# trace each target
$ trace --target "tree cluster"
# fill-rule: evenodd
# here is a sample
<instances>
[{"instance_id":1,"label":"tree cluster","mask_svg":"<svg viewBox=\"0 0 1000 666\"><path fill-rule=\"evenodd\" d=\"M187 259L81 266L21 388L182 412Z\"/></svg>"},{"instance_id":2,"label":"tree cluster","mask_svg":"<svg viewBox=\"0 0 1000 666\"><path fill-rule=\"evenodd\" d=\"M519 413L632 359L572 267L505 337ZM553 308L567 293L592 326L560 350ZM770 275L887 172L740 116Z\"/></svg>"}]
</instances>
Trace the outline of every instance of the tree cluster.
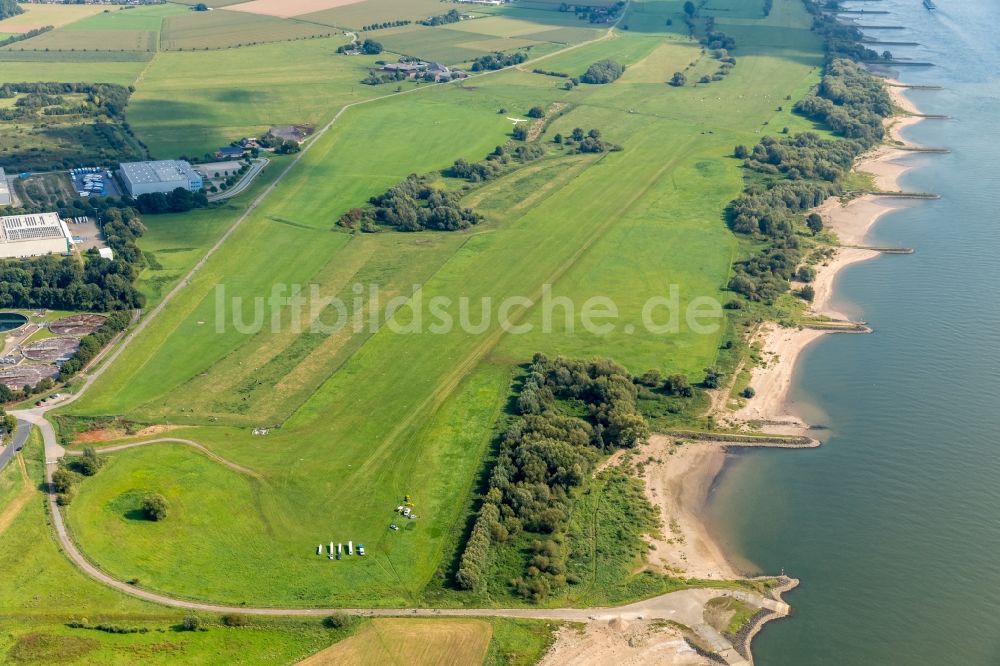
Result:
<instances>
[{"instance_id":1,"label":"tree cluster","mask_svg":"<svg viewBox=\"0 0 1000 666\"><path fill-rule=\"evenodd\" d=\"M70 504L74 496L75 486L83 476L94 476L103 466L104 462L97 454L93 448L88 447L83 450L83 455L71 462L65 457L59 459L57 469L53 472L52 481L53 488L57 495L57 501L62 507Z\"/></svg>"},{"instance_id":2,"label":"tree cluster","mask_svg":"<svg viewBox=\"0 0 1000 666\"><path fill-rule=\"evenodd\" d=\"M496 52L478 57L471 66L471 70L475 72L501 69L519 64L527 60L527 55L521 51L508 54L500 52Z\"/></svg>"},{"instance_id":3,"label":"tree cluster","mask_svg":"<svg viewBox=\"0 0 1000 666\"><path fill-rule=\"evenodd\" d=\"M455 9L451 9L447 13L430 17L419 22L426 26L435 26L460 22L463 19L461 13Z\"/></svg>"},{"instance_id":4,"label":"tree cluster","mask_svg":"<svg viewBox=\"0 0 1000 666\"><path fill-rule=\"evenodd\" d=\"M605 84L610 83L618 79L623 74L625 67L619 63L609 59L604 59L590 65L586 71L580 78L580 82L591 84Z\"/></svg>"},{"instance_id":5,"label":"tree cluster","mask_svg":"<svg viewBox=\"0 0 1000 666\"><path fill-rule=\"evenodd\" d=\"M377 55L383 52L383 46L380 42L367 38L362 42L353 42L339 46L336 51L337 53L344 54L362 53L368 55Z\"/></svg>"},{"instance_id":6,"label":"tree cluster","mask_svg":"<svg viewBox=\"0 0 1000 666\"><path fill-rule=\"evenodd\" d=\"M374 70L370 70L369 75L360 81L361 84L374 86L389 83L407 80L408 76L405 72L400 71L390 72L381 72Z\"/></svg>"},{"instance_id":7,"label":"tree cluster","mask_svg":"<svg viewBox=\"0 0 1000 666\"><path fill-rule=\"evenodd\" d=\"M207 195L203 192L193 192L181 186L168 193L157 192L140 194L136 199L136 205L141 214L153 214L186 212L195 208L202 208L208 205Z\"/></svg>"},{"instance_id":8,"label":"tree cluster","mask_svg":"<svg viewBox=\"0 0 1000 666\"><path fill-rule=\"evenodd\" d=\"M565 146L575 153L592 153L615 152L622 150L621 146L605 141L601 138L601 132L596 129L591 129L586 132L581 128L574 128L568 137L558 133L554 137L554 142Z\"/></svg>"},{"instance_id":9,"label":"tree cluster","mask_svg":"<svg viewBox=\"0 0 1000 666\"><path fill-rule=\"evenodd\" d=\"M882 83L856 63L842 58L837 58L828 63L819 88L796 104L794 111L826 125L839 136L859 141L865 148L873 146L885 137L883 120L892 114L893 109L891 100Z\"/></svg>"},{"instance_id":10,"label":"tree cluster","mask_svg":"<svg viewBox=\"0 0 1000 666\"><path fill-rule=\"evenodd\" d=\"M391 226L401 231L419 231L427 229L445 231L466 229L480 221L482 217L470 209L461 207L459 194L436 189L427 183L427 178L411 174L407 179L380 195L369 199L370 207L351 209L338 220L338 226L369 232L378 231L380 224Z\"/></svg>"},{"instance_id":11,"label":"tree cluster","mask_svg":"<svg viewBox=\"0 0 1000 666\"><path fill-rule=\"evenodd\" d=\"M65 104L65 95L83 95L85 109L87 114L94 117L103 116L114 119L122 119L132 88L106 83L68 83L22 82L0 84L0 98L10 99L18 95L25 95L15 103L14 108L22 111L28 115L32 115L40 109L49 106Z\"/></svg>"},{"instance_id":12,"label":"tree cluster","mask_svg":"<svg viewBox=\"0 0 1000 666\"><path fill-rule=\"evenodd\" d=\"M515 403L519 416L502 434L498 458L489 480L489 487L460 561L455 581L464 589L479 589L485 584L491 548L522 532L538 534L524 577L512 581L515 591L535 602L566 583L565 568L566 555L561 536L567 526L572 500L572 491L588 478L602 453L635 446L649 436L648 426L636 407L637 388L627 370L607 358L586 361L561 358L551 359L536 353Z\"/></svg>"},{"instance_id":13,"label":"tree cluster","mask_svg":"<svg viewBox=\"0 0 1000 666\"><path fill-rule=\"evenodd\" d=\"M594 6L582 4L560 3L559 12L566 12L573 11L578 19L587 20L591 23L611 23L620 16L625 6L624 0L619 0L612 5L608 6Z\"/></svg>"},{"instance_id":14,"label":"tree cluster","mask_svg":"<svg viewBox=\"0 0 1000 666\"><path fill-rule=\"evenodd\" d=\"M0 0L0 20L1 20L24 13L24 9L14 0Z\"/></svg>"},{"instance_id":15,"label":"tree cluster","mask_svg":"<svg viewBox=\"0 0 1000 666\"><path fill-rule=\"evenodd\" d=\"M497 146L483 161L471 163L461 158L455 161L453 165L444 172L446 176L458 178L463 178L471 182L480 182L492 179L503 172L504 166L513 162L526 163L542 157L545 153L544 147L537 143L532 142L518 145L506 144Z\"/></svg>"}]
</instances>

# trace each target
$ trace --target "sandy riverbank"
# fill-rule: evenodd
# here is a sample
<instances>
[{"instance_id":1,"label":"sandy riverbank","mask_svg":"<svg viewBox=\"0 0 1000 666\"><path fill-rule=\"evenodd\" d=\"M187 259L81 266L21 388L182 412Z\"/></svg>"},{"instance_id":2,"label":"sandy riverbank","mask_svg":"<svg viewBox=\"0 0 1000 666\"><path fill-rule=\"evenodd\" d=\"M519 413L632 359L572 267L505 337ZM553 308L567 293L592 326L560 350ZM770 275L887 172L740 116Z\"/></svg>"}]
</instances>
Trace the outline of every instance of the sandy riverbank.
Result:
<instances>
[{"instance_id":1,"label":"sandy riverbank","mask_svg":"<svg viewBox=\"0 0 1000 666\"><path fill-rule=\"evenodd\" d=\"M836 234L842 245L830 258L817 267L817 275L814 283L815 297L810 309L813 314L839 319L848 318L833 307L834 289L837 277L845 267L876 257L878 252L860 247L849 247L863 245L870 230L883 215L906 206L907 202L865 194L846 203L832 197L816 210L824 217L824 225ZM788 395L797 362L805 348L826 333L816 330L783 328L771 323L761 328L755 341L761 345L764 362L753 370L750 384L756 391L756 396L732 415L737 420L797 423L803 429L806 425L794 412L794 406L789 404ZM854 167L857 171L873 175L876 188L886 191L901 191L900 176L913 167L902 159L913 156L911 152L884 145L862 157ZM887 120L886 125L892 141L904 142L900 134L902 129L921 121L920 117L901 115ZM906 113L920 112L901 92L905 89L889 85L887 89L895 104ZM770 426L764 430L789 433L788 426Z\"/></svg>"}]
</instances>

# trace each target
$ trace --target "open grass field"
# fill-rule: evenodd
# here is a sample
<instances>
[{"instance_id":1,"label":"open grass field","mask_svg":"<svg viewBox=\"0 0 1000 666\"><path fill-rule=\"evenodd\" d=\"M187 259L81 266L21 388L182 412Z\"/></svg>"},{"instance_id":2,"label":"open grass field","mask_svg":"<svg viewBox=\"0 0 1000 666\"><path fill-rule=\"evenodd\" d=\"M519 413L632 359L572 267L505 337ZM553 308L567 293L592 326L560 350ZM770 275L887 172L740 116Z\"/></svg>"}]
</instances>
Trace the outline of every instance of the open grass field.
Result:
<instances>
[{"instance_id":1,"label":"open grass field","mask_svg":"<svg viewBox=\"0 0 1000 666\"><path fill-rule=\"evenodd\" d=\"M110 30L88 29L61 29L44 33L36 37L16 43L5 48L9 50L78 51L156 51L158 33L150 30L138 30L118 29Z\"/></svg>"},{"instance_id":2,"label":"open grass field","mask_svg":"<svg viewBox=\"0 0 1000 666\"><path fill-rule=\"evenodd\" d=\"M410 666L437 666L441 664L483 664L491 638L492 628L489 622L482 620L422 619L378 618L368 622L353 636L303 661L301 666L373 666L377 664L389 664L404 663Z\"/></svg>"},{"instance_id":3,"label":"open grass field","mask_svg":"<svg viewBox=\"0 0 1000 666\"><path fill-rule=\"evenodd\" d=\"M611 57L629 66L617 83L564 90L559 80L514 69L358 106L345 113L219 251L69 412L78 415L121 415L144 422L189 424L180 433L261 474L260 481L245 478L202 456L168 446L122 452L100 475L86 481L68 515L84 551L113 573L160 590L227 601L311 605L318 603L391 605L418 602L461 532L470 495L496 420L504 411L514 367L537 352L611 356L637 373L653 368L697 376L717 359L724 331L698 333L685 321L669 336L640 327L642 304L677 284L681 309L700 296L720 299L739 245L725 226L721 210L743 187L732 147L781 130L788 113L775 110L814 81L822 57L798 0L778 0L769 20L741 25L736 69L722 82L673 88L664 84L678 67L698 63L700 47L671 33L629 32L537 62L538 67L578 74L594 61ZM469 194L489 219L470 233L349 235L330 231L338 215L411 173L443 168L459 157L479 160L511 131L504 115L559 102L568 106L545 135L595 127L624 151L591 156L554 157ZM381 298L418 293L425 304L435 296L470 300L477 323L479 303L491 299L490 319L479 333L341 329L331 334L295 328L291 308L262 309L267 326L248 334L231 323L234 307L252 320L254 298L267 299L274 285L317 285L324 295L356 296L353 284L382 286ZM550 333L541 332L543 285L581 305L590 296L607 296L621 314L609 333L571 332L558 315ZM159 488L178 504L175 523L153 526L123 517L138 486ZM364 542L370 556L334 562L315 556L316 545L330 540ZM508 312L512 322L535 325L529 333L511 334L498 324L497 303L514 296L531 298ZM404 493L413 495L418 517L397 534L387 528ZM155 69L165 63L160 55L144 77L179 95L180 83ZM392 318L398 325L411 321L415 298ZM251 436L249 426L281 425L262 438ZM602 586L587 601L609 599L611 586ZM235 518L225 505L249 507ZM636 8L653 17L655 5ZM230 519L229 535L217 527Z\"/></svg>"},{"instance_id":4,"label":"open grass field","mask_svg":"<svg viewBox=\"0 0 1000 666\"><path fill-rule=\"evenodd\" d=\"M188 50L221 49L275 42L331 36L336 31L326 26L248 13L221 10L209 12L193 12L169 16L164 19L160 43L163 50Z\"/></svg>"},{"instance_id":5,"label":"open grass field","mask_svg":"<svg viewBox=\"0 0 1000 666\"><path fill-rule=\"evenodd\" d=\"M206 52L163 52L150 64L129 104L127 119L155 156L163 159L186 155L202 155L241 137L261 134L273 125L287 124L323 125L343 104L389 93L395 86L368 87L359 83L377 58L370 56L344 57L335 53L339 40L316 39Z\"/></svg>"}]
</instances>

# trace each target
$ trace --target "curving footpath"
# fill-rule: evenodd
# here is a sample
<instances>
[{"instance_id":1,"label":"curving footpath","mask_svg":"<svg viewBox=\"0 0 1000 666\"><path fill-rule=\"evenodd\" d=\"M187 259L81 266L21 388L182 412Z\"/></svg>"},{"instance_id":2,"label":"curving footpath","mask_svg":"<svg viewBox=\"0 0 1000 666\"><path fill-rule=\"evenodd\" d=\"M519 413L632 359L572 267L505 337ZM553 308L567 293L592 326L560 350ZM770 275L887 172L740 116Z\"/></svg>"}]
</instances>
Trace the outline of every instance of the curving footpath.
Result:
<instances>
[{"instance_id":1,"label":"curving footpath","mask_svg":"<svg viewBox=\"0 0 1000 666\"><path fill-rule=\"evenodd\" d=\"M161 443L173 443L185 445L196 449L207 457L232 470L258 479L263 478L258 472L228 460L195 441L181 438L165 437L94 448L96 453L105 454ZM81 456L84 451L67 451L67 455L74 456Z\"/></svg>"}]
</instances>

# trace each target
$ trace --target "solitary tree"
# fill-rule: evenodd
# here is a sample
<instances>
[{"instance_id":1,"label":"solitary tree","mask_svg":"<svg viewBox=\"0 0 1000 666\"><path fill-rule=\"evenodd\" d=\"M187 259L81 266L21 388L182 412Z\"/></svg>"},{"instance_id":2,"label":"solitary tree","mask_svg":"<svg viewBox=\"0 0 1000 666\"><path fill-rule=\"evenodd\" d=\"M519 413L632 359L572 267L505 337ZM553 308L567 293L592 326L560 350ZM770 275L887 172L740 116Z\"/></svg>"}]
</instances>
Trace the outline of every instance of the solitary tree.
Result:
<instances>
[{"instance_id":1,"label":"solitary tree","mask_svg":"<svg viewBox=\"0 0 1000 666\"><path fill-rule=\"evenodd\" d=\"M810 231L815 235L822 231L824 227L823 219L818 213L810 213L806 219L806 224Z\"/></svg>"},{"instance_id":2,"label":"solitary tree","mask_svg":"<svg viewBox=\"0 0 1000 666\"><path fill-rule=\"evenodd\" d=\"M527 115L532 118L542 118L546 115L544 109L540 106L534 106L528 111Z\"/></svg>"},{"instance_id":3,"label":"solitary tree","mask_svg":"<svg viewBox=\"0 0 1000 666\"><path fill-rule=\"evenodd\" d=\"M671 86L678 87L683 87L686 83L686 76L681 72L675 72L672 78L669 83Z\"/></svg>"},{"instance_id":4,"label":"solitary tree","mask_svg":"<svg viewBox=\"0 0 1000 666\"><path fill-rule=\"evenodd\" d=\"M693 18L697 14L697 9L695 5L691 0L687 0L683 6L683 11L689 18Z\"/></svg>"},{"instance_id":5,"label":"solitary tree","mask_svg":"<svg viewBox=\"0 0 1000 666\"><path fill-rule=\"evenodd\" d=\"M141 508L144 514L149 520L156 521L160 521L166 518L167 514L168 506L166 499L161 495L156 493L149 493L142 501Z\"/></svg>"},{"instance_id":6,"label":"solitary tree","mask_svg":"<svg viewBox=\"0 0 1000 666\"><path fill-rule=\"evenodd\" d=\"M812 302L815 297L815 288L811 285L806 285L798 292L799 296L804 300L808 302Z\"/></svg>"},{"instance_id":7,"label":"solitary tree","mask_svg":"<svg viewBox=\"0 0 1000 666\"><path fill-rule=\"evenodd\" d=\"M102 466L103 462L98 456L92 447L86 447L80 460L78 467L80 472L86 476L94 476Z\"/></svg>"}]
</instances>

